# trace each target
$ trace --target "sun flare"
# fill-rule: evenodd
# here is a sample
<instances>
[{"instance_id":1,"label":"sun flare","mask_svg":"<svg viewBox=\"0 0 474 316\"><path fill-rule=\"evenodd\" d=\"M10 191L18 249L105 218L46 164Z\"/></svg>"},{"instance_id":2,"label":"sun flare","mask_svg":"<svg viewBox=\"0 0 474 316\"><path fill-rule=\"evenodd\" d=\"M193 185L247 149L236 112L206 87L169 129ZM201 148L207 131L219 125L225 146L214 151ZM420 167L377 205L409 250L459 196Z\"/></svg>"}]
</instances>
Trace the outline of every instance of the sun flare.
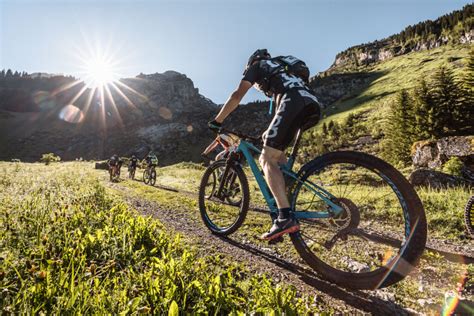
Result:
<instances>
[{"instance_id":1,"label":"sun flare","mask_svg":"<svg viewBox=\"0 0 474 316\"><path fill-rule=\"evenodd\" d=\"M127 84L135 78L123 80L124 76L122 72L125 66L130 64L125 63L127 57L122 56L118 58L120 55L118 51L112 51L112 41L106 41L107 45L101 45L102 41L97 41L96 45L92 45L89 39L84 37L84 43L81 45L74 45L69 51L73 53L76 68L74 81L66 83L53 91L51 95L55 96L61 94L65 95L70 94L64 106L59 114L59 118L65 122L74 123L82 123L88 118L99 118L102 125L105 129L108 120L112 120L113 124L117 124L123 126L122 116L129 108L136 109L136 107L132 100L147 100L147 97ZM43 95L38 95L39 99ZM130 97L134 94L134 98Z\"/></svg>"},{"instance_id":2,"label":"sun flare","mask_svg":"<svg viewBox=\"0 0 474 316\"><path fill-rule=\"evenodd\" d=\"M84 74L83 79L86 84L89 88L101 88L118 80L119 79L115 69L114 68L114 64L111 60L101 56L96 56L85 61L84 70Z\"/></svg>"}]
</instances>

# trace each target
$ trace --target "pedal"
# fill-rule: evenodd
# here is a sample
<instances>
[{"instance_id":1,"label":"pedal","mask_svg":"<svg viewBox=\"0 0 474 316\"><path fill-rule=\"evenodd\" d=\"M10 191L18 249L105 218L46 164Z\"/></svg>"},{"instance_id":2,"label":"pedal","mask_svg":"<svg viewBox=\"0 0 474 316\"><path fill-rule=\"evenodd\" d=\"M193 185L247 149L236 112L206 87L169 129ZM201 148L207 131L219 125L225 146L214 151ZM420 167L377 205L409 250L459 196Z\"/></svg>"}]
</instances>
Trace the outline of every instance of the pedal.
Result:
<instances>
[{"instance_id":1,"label":"pedal","mask_svg":"<svg viewBox=\"0 0 474 316\"><path fill-rule=\"evenodd\" d=\"M282 236L280 236L276 238L269 241L268 242L269 245L274 245L278 243L280 243L284 241L284 237Z\"/></svg>"}]
</instances>

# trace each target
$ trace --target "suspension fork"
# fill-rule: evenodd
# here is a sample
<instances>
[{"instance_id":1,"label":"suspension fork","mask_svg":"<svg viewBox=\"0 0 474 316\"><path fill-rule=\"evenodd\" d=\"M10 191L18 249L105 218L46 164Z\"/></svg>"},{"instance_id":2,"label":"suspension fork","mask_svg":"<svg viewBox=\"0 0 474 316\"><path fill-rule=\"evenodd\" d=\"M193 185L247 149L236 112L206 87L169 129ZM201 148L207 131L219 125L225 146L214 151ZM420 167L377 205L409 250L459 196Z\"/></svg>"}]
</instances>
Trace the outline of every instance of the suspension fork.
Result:
<instances>
[{"instance_id":1,"label":"suspension fork","mask_svg":"<svg viewBox=\"0 0 474 316\"><path fill-rule=\"evenodd\" d=\"M221 178L220 181L218 189L215 195L217 198L221 199L225 198L222 196L222 192L224 188L226 181L227 183L227 178L232 165L235 161L234 155L232 154L230 154L228 159L227 159L225 168L223 174L219 177Z\"/></svg>"}]
</instances>

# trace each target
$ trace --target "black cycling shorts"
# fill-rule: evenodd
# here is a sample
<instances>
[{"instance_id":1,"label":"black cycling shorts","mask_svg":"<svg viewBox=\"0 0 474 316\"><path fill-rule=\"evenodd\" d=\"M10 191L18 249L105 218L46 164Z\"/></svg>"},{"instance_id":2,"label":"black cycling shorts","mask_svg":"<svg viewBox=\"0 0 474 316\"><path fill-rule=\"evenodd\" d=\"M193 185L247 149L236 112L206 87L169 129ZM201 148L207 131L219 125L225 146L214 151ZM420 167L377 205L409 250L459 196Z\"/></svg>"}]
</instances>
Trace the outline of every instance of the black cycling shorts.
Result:
<instances>
[{"instance_id":1,"label":"black cycling shorts","mask_svg":"<svg viewBox=\"0 0 474 316\"><path fill-rule=\"evenodd\" d=\"M265 133L263 135L264 146L268 146L283 151L286 149L295 137L298 129L305 127L304 130L315 125L319 121L320 115L320 110L317 98L312 94L306 90L291 89L282 96L282 97L274 117ZM307 121L311 119L311 123ZM309 123L311 126L307 126Z\"/></svg>"}]
</instances>

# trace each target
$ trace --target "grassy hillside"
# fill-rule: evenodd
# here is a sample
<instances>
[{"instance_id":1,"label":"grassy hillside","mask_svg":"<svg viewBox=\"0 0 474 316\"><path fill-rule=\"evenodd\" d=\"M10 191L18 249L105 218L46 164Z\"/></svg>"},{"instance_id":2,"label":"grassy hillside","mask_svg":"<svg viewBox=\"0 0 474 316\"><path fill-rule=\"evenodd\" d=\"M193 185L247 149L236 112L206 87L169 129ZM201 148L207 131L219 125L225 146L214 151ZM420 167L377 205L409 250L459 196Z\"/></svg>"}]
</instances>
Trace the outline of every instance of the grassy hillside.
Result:
<instances>
[{"instance_id":1,"label":"grassy hillside","mask_svg":"<svg viewBox=\"0 0 474 316\"><path fill-rule=\"evenodd\" d=\"M471 48L469 45L460 45L456 46L444 46L436 49L416 52L394 58L376 65L368 69L364 67L360 67L360 72L367 72L377 74L381 74L373 81L368 85L360 90L353 93L334 103L326 112L326 116L332 116L331 119L335 120L339 120L345 117L350 111L359 110L372 110L377 113L376 117L383 117L388 109L387 102L393 94L403 89L412 89L419 82L421 78L430 78L439 67L444 66L452 67L456 73L460 72L464 66L467 57Z\"/></svg>"},{"instance_id":2,"label":"grassy hillside","mask_svg":"<svg viewBox=\"0 0 474 316\"><path fill-rule=\"evenodd\" d=\"M313 84L316 90L333 81L335 76L346 76L339 84L339 89L346 89L339 93L341 96L334 102L328 104L324 112L324 117L318 125L312 129L312 133L305 133L306 146L318 146L313 140L315 132L320 132L324 123L327 123L332 120L344 124L351 113L362 117L355 122L358 126L354 139L364 135L369 135L376 139L380 138L383 134L382 129L389 110L391 102L397 92L403 89L413 89L422 78L429 79L439 67L444 66L452 68L456 74L462 72L472 45L449 45L430 50L426 50L395 57L389 60L370 66L359 66L356 71L332 74L315 80Z\"/></svg>"}]
</instances>

